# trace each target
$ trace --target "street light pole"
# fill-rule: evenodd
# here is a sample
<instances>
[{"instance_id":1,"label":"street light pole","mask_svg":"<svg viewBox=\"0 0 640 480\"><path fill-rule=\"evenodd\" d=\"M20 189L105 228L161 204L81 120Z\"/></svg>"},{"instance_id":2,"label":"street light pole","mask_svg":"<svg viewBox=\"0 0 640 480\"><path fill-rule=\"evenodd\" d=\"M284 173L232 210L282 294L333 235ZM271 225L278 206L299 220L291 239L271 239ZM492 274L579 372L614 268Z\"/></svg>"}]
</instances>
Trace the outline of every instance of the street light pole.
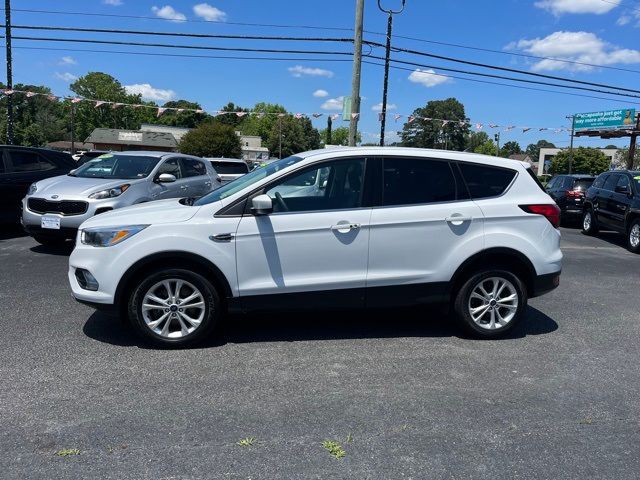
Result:
<instances>
[{"instance_id":1,"label":"street light pole","mask_svg":"<svg viewBox=\"0 0 640 480\"><path fill-rule=\"evenodd\" d=\"M12 90L13 86L12 73L12 63L11 40L11 9L10 0L5 0L5 34L6 58L7 90ZM6 95L7 103L7 144L12 145L14 140L13 115L13 108L12 95Z\"/></svg>"},{"instance_id":2,"label":"street light pole","mask_svg":"<svg viewBox=\"0 0 640 480\"><path fill-rule=\"evenodd\" d=\"M349 146L356 146L358 115L354 115L360 113L360 93L362 54L363 22L364 14L364 0L356 0L355 30L354 39L354 55L353 64L352 87L351 114L349 130Z\"/></svg>"},{"instance_id":3,"label":"street light pole","mask_svg":"<svg viewBox=\"0 0 640 480\"><path fill-rule=\"evenodd\" d=\"M381 4L381 0L378 0L378 8L384 13L388 13L387 34L386 44L385 65L384 74L383 95L381 115L381 123L380 146L384 146L385 142L386 113L387 109L388 81L391 46L393 15L402 13L405 7L406 0L402 0L402 5L400 9L395 11L391 9L387 10L383 9Z\"/></svg>"},{"instance_id":4,"label":"street light pole","mask_svg":"<svg viewBox=\"0 0 640 480\"><path fill-rule=\"evenodd\" d=\"M568 170L568 174L572 174L573 152L573 146L575 130L575 115L565 117L568 119L570 118L572 121L571 133L570 146L569 159Z\"/></svg>"}]
</instances>

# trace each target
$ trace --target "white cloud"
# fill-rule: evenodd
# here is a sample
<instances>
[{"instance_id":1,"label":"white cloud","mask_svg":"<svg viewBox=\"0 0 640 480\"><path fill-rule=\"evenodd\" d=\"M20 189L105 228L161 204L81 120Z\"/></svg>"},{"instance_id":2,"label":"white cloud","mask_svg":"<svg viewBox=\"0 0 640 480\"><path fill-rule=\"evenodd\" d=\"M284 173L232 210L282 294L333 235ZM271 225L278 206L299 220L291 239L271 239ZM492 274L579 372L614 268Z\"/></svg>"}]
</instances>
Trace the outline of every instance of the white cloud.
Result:
<instances>
[{"instance_id":1,"label":"white cloud","mask_svg":"<svg viewBox=\"0 0 640 480\"><path fill-rule=\"evenodd\" d=\"M592 33L582 31L577 32L557 31L543 38L523 39L506 46L507 49L517 49L536 56L552 57L556 59L600 65L627 64L640 63L640 50L618 48L605 42ZM544 59L536 62L532 66L532 70L537 71L567 70L578 71L587 71L594 70L592 66L575 64L549 59Z\"/></svg>"},{"instance_id":2,"label":"white cloud","mask_svg":"<svg viewBox=\"0 0 640 480\"><path fill-rule=\"evenodd\" d=\"M373 106L372 107L372 111L377 112L381 112L382 110L382 102L381 102ZM395 110L397 109L397 105L392 103L387 103L387 111L391 110Z\"/></svg>"},{"instance_id":3,"label":"white cloud","mask_svg":"<svg viewBox=\"0 0 640 480\"><path fill-rule=\"evenodd\" d=\"M294 67L289 67L288 70L294 77L311 76L317 76L331 78L335 75L332 71L324 69L311 67L306 67L298 65Z\"/></svg>"},{"instance_id":4,"label":"white cloud","mask_svg":"<svg viewBox=\"0 0 640 480\"><path fill-rule=\"evenodd\" d=\"M621 15L616 22L617 25L622 26L626 25L631 22L631 18L627 15Z\"/></svg>"},{"instance_id":5,"label":"white cloud","mask_svg":"<svg viewBox=\"0 0 640 480\"><path fill-rule=\"evenodd\" d=\"M71 73L67 72L59 73L61 72L55 72L55 77L66 82L72 82L78 79L79 78L75 75Z\"/></svg>"},{"instance_id":6,"label":"white cloud","mask_svg":"<svg viewBox=\"0 0 640 480\"><path fill-rule=\"evenodd\" d=\"M75 65L78 63L77 62L73 57L69 56L63 56L60 60L58 64L61 65Z\"/></svg>"},{"instance_id":7,"label":"white cloud","mask_svg":"<svg viewBox=\"0 0 640 480\"><path fill-rule=\"evenodd\" d=\"M320 89L317 90L313 92L313 96L319 98L324 98L328 96L329 94L326 90Z\"/></svg>"},{"instance_id":8,"label":"white cloud","mask_svg":"<svg viewBox=\"0 0 640 480\"><path fill-rule=\"evenodd\" d=\"M207 21L218 22L222 22L226 20L227 14L223 11L206 3L201 3L193 6L193 10L195 15Z\"/></svg>"},{"instance_id":9,"label":"white cloud","mask_svg":"<svg viewBox=\"0 0 640 480\"><path fill-rule=\"evenodd\" d=\"M178 22L186 20L186 16L183 14L177 11L170 5L166 5L162 7L153 6L151 9L152 11L157 17Z\"/></svg>"},{"instance_id":10,"label":"white cloud","mask_svg":"<svg viewBox=\"0 0 640 480\"><path fill-rule=\"evenodd\" d=\"M123 86L128 94L140 94L144 100L148 100L165 102L173 99L176 97L176 93L172 90L168 89L159 89L154 87L147 83L142 84L135 84Z\"/></svg>"},{"instance_id":11,"label":"white cloud","mask_svg":"<svg viewBox=\"0 0 640 480\"><path fill-rule=\"evenodd\" d=\"M560 15L564 13L583 14L587 13L596 14L605 14L618 6L623 0L541 0L534 3L536 7L547 10L555 15Z\"/></svg>"},{"instance_id":12,"label":"white cloud","mask_svg":"<svg viewBox=\"0 0 640 480\"><path fill-rule=\"evenodd\" d=\"M108 5L115 6L119 6L123 4L123 1L121 0L102 0L102 3Z\"/></svg>"},{"instance_id":13,"label":"white cloud","mask_svg":"<svg viewBox=\"0 0 640 480\"><path fill-rule=\"evenodd\" d=\"M408 80L414 83L418 83L426 87L433 87L447 82L451 79L445 76L437 74L433 69L427 69L423 70L417 69L409 75Z\"/></svg>"},{"instance_id":14,"label":"white cloud","mask_svg":"<svg viewBox=\"0 0 640 480\"><path fill-rule=\"evenodd\" d=\"M327 110L334 110L341 111L343 108L344 96L339 96L339 97L326 100L321 106L322 109Z\"/></svg>"}]
</instances>

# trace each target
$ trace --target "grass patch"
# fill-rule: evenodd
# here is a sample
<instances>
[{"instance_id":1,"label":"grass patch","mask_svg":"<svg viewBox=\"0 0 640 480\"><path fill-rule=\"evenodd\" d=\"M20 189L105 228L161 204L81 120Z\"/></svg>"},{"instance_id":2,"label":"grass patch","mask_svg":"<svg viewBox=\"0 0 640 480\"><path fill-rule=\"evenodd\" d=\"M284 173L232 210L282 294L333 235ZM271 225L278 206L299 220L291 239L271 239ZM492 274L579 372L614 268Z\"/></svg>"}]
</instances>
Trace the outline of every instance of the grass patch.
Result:
<instances>
[{"instance_id":1,"label":"grass patch","mask_svg":"<svg viewBox=\"0 0 640 480\"><path fill-rule=\"evenodd\" d=\"M80 455L80 450L76 448L72 448L74 449L62 449L56 452L55 451L55 455L62 457L73 456Z\"/></svg>"},{"instance_id":2,"label":"grass patch","mask_svg":"<svg viewBox=\"0 0 640 480\"><path fill-rule=\"evenodd\" d=\"M322 441L322 446L328 451L330 455L337 459L340 459L346 456L346 451L342 448L340 444L334 441L328 440Z\"/></svg>"},{"instance_id":3,"label":"grass patch","mask_svg":"<svg viewBox=\"0 0 640 480\"><path fill-rule=\"evenodd\" d=\"M237 445L244 447L248 447L253 446L256 440L254 437L247 437L242 439L237 442Z\"/></svg>"}]
</instances>

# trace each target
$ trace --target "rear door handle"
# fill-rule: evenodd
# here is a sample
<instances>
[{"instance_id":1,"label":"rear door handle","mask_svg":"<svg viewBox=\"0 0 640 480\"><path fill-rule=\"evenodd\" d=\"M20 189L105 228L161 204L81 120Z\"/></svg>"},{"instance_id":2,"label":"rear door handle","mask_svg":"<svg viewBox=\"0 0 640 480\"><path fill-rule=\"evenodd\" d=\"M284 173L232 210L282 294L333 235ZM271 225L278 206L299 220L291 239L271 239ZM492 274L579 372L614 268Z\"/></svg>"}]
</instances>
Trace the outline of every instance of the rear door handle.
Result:
<instances>
[{"instance_id":1,"label":"rear door handle","mask_svg":"<svg viewBox=\"0 0 640 480\"><path fill-rule=\"evenodd\" d=\"M356 230L360 228L362 224L356 223L342 223L331 226L331 231L346 232L353 230Z\"/></svg>"},{"instance_id":2,"label":"rear door handle","mask_svg":"<svg viewBox=\"0 0 640 480\"><path fill-rule=\"evenodd\" d=\"M181 186L180 187L181 190L185 190L189 187L185 185Z\"/></svg>"}]
</instances>

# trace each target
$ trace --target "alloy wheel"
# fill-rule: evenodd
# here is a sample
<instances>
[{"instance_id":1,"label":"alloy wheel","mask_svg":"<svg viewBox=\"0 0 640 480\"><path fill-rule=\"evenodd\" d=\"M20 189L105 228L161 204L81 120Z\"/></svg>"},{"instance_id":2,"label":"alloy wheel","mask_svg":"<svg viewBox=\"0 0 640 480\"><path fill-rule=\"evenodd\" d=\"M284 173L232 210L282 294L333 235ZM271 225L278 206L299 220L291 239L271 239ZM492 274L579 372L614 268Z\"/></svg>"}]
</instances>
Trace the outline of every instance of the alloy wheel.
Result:
<instances>
[{"instance_id":1,"label":"alloy wheel","mask_svg":"<svg viewBox=\"0 0 640 480\"><path fill-rule=\"evenodd\" d=\"M583 220L583 229L584 231L588 231L590 230L592 221L591 214L588 210L587 212L585 212Z\"/></svg>"},{"instance_id":2,"label":"alloy wheel","mask_svg":"<svg viewBox=\"0 0 640 480\"><path fill-rule=\"evenodd\" d=\"M468 303L468 311L472 319L477 326L487 330L495 330L506 326L515 316L518 310L519 302L517 291L514 285L507 279L500 277L490 277L479 281L472 290Z\"/></svg>"},{"instance_id":3,"label":"alloy wheel","mask_svg":"<svg viewBox=\"0 0 640 480\"><path fill-rule=\"evenodd\" d=\"M181 279L170 278L160 281L147 290L143 298L141 309L144 322L149 329L161 337L173 339L186 337L195 331L201 325L206 313L204 298L200 290L191 283Z\"/></svg>"},{"instance_id":4,"label":"alloy wheel","mask_svg":"<svg viewBox=\"0 0 640 480\"><path fill-rule=\"evenodd\" d=\"M640 224L636 223L635 223L630 230L629 239L630 246L635 249L636 247L637 249L640 244Z\"/></svg>"}]
</instances>

